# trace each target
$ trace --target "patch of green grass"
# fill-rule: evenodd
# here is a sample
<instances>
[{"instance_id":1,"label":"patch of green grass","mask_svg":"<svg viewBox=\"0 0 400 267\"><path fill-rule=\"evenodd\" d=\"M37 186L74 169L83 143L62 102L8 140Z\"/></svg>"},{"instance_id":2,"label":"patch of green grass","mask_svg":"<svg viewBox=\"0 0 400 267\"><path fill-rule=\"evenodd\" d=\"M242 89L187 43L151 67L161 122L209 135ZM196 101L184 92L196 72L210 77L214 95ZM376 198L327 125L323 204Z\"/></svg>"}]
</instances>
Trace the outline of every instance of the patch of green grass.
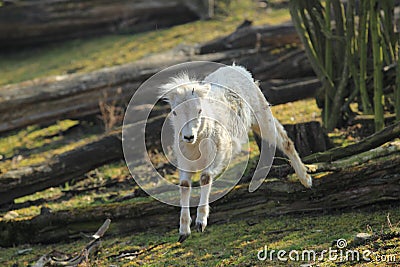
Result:
<instances>
[{"instance_id":1,"label":"patch of green grass","mask_svg":"<svg viewBox=\"0 0 400 267\"><path fill-rule=\"evenodd\" d=\"M61 195L61 187L51 187L51 188L44 190L40 192L37 192L31 195L30 195L15 199L14 202L15 203L23 203L27 201L33 201L43 198L49 199L54 198L60 195ZM32 215L34 214L29 214Z\"/></svg>"},{"instance_id":2,"label":"patch of green grass","mask_svg":"<svg viewBox=\"0 0 400 267\"><path fill-rule=\"evenodd\" d=\"M316 104L315 99L305 99L294 102L287 103L282 105L272 106L271 109L274 116L283 124L290 124L306 122L311 121L317 121L322 122L321 118L321 114L320 110Z\"/></svg>"},{"instance_id":3,"label":"patch of green grass","mask_svg":"<svg viewBox=\"0 0 400 267\"><path fill-rule=\"evenodd\" d=\"M90 39L79 39L50 45L38 48L27 49L16 53L0 54L0 85L20 82L26 80L53 75L62 75L70 73L81 73L93 71L102 68L128 63L139 59L154 53L163 52L180 44L185 44L189 45L208 41L231 32L245 19L253 20L255 25L262 24L277 24L291 19L288 10L282 9L267 12L263 9L257 8L255 0L232 0L230 4L221 7L224 11L224 15L217 15L213 20L197 21L165 29L159 29L151 32L135 34L108 35ZM224 1L217 1L222 6Z\"/></svg>"},{"instance_id":4,"label":"patch of green grass","mask_svg":"<svg viewBox=\"0 0 400 267\"><path fill-rule=\"evenodd\" d=\"M329 137L332 142L335 146L347 146L351 144L355 143L356 140L347 134L346 131L340 131L336 129L334 129L336 130L328 134Z\"/></svg>"},{"instance_id":5,"label":"patch of green grass","mask_svg":"<svg viewBox=\"0 0 400 267\"><path fill-rule=\"evenodd\" d=\"M129 172L124 161L113 163L105 165L88 173L85 179L77 182L73 180L57 187L52 187L33 194L15 199L13 203L20 204L29 201L34 202L40 200L40 202L26 207L14 209L18 216L18 220L30 218L40 214L40 207L44 205L54 211L71 209L109 203L113 201L115 197L121 197L129 194L138 188L133 182L127 183L130 178ZM83 190L96 187L98 188L77 194L69 194L68 191L72 191L76 189ZM104 185L115 182L115 185L106 187ZM0 212L0 218L5 215L7 212ZM134 201L139 201L141 198L135 198Z\"/></svg>"},{"instance_id":6,"label":"patch of green grass","mask_svg":"<svg viewBox=\"0 0 400 267\"><path fill-rule=\"evenodd\" d=\"M110 179L117 179L120 177L125 177L130 175L129 171L124 161L119 161L121 162L111 163L98 168L96 172L97 175L101 175L101 179L103 180Z\"/></svg>"},{"instance_id":7,"label":"patch of green grass","mask_svg":"<svg viewBox=\"0 0 400 267\"><path fill-rule=\"evenodd\" d=\"M64 120L62 121L58 121L54 124L50 126L41 128L37 125L28 126L24 129L7 134L7 136L0 138L0 154L4 157L10 157L16 154L20 150L24 150L37 148L45 145L54 141L59 140L60 134L65 131L72 127L77 125L80 122L72 120Z\"/></svg>"},{"instance_id":8,"label":"patch of green grass","mask_svg":"<svg viewBox=\"0 0 400 267\"><path fill-rule=\"evenodd\" d=\"M20 130L13 131L0 138L0 156L2 160L0 163L0 173L4 173L11 169L38 164L50 159L54 156L68 151L85 144L99 137L97 136L103 132L100 127L88 122L81 122L74 120L61 120L49 126L41 127L37 125L32 125ZM69 133L71 129L79 124L81 130Z\"/></svg>"},{"instance_id":9,"label":"patch of green grass","mask_svg":"<svg viewBox=\"0 0 400 267\"><path fill-rule=\"evenodd\" d=\"M390 232L386 222L386 215L390 212L393 223L400 220L400 211L395 208L386 208L379 211L354 211L329 215L323 214L282 216L269 218L248 219L242 218L235 222L207 226L206 231L202 234L195 232L182 245L176 242L178 234L177 229L163 233L152 231L125 236L106 236L100 253L87 264L83 264L79 266L109 266L113 264L119 266L280 266L299 266L301 262L280 262L275 256L273 260L261 261L257 259L257 252L267 246L269 251L273 250L314 250L318 252L329 249L337 239L346 239L350 245L352 240L356 233L365 232L368 224L375 230L383 228L386 233ZM0 250L0 262L6 266L17 263L26 265L37 260L40 256L53 250L69 252L78 252L85 246L86 239L69 243L50 245L40 245L28 246L34 249L28 255L16 255L16 251L29 247L26 245ZM381 238L357 249L369 249L375 253L383 254L387 253L396 254L399 261L400 253L400 239L395 237L387 239ZM116 259L115 255L119 255L121 251L130 251L142 252L137 257ZM317 266L337 266L338 262L320 261ZM361 262L352 262L350 263L342 263L342 266L368 266ZM383 263L372 262L370 266L388 266Z\"/></svg>"}]
</instances>

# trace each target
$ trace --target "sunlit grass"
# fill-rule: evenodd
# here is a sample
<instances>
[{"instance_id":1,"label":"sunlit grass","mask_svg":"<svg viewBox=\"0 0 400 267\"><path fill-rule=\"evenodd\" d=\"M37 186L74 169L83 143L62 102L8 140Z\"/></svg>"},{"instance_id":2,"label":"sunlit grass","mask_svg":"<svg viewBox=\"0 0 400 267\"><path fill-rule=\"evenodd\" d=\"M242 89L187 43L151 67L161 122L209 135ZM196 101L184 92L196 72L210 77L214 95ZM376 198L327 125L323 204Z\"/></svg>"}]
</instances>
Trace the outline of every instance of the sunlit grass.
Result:
<instances>
[{"instance_id":1,"label":"sunlit grass","mask_svg":"<svg viewBox=\"0 0 400 267\"><path fill-rule=\"evenodd\" d=\"M0 138L0 155L1 159L0 164L0 172L6 172L11 169L38 164L50 159L54 156L78 147L96 138L96 134L91 131L85 134L81 134L78 140L65 138L64 134L73 127L78 125L80 121L68 120L61 120L63 121L58 121L54 124L49 126L43 127L36 125L32 125L20 130L13 131Z\"/></svg>"},{"instance_id":2,"label":"sunlit grass","mask_svg":"<svg viewBox=\"0 0 400 267\"><path fill-rule=\"evenodd\" d=\"M258 261L257 252L267 246L269 250L314 250L318 252L330 249L337 239L346 239L350 245L356 233L367 232L367 224L376 232L382 231L386 233L390 232L386 220L387 213L390 213L392 221L396 222L400 220L400 214L399 209L392 209L344 212L331 215L323 214L314 214L306 216L284 216L264 218L243 218L238 221L221 224L210 224L204 233L193 232L191 237L182 244L176 242L178 234L177 230L165 232L150 231L123 236L110 236L106 234L101 251L95 258L90 261L90 266L109 266L113 264L119 266L279 266L298 266L303 262L283 262L276 259L272 261ZM0 250L0 263L10 266L14 263L24 264L24 266L37 260L40 256L53 250L62 251L70 253L77 252L88 242L84 239L70 243L47 245L34 245L32 251L26 255L16 255L17 251L29 246L21 246ZM394 238L387 240L378 240L372 244L369 243L357 249L368 249L381 254L390 253L399 256L400 250L400 238ZM138 257L115 259L121 251L143 251ZM369 264L361 262L347 262L342 266L389 266L384 263L373 262ZM318 266L337 266L338 262L326 261L318 262ZM146 251L149 247L153 250Z\"/></svg>"},{"instance_id":3,"label":"sunlit grass","mask_svg":"<svg viewBox=\"0 0 400 267\"><path fill-rule=\"evenodd\" d=\"M321 122L321 114L320 110L317 105L315 99L306 99L288 103L282 105L272 106L271 109L274 116L283 124L291 124L307 122L312 121L317 121Z\"/></svg>"},{"instance_id":4,"label":"sunlit grass","mask_svg":"<svg viewBox=\"0 0 400 267\"><path fill-rule=\"evenodd\" d=\"M41 128L37 125L28 126L24 129L17 131L12 132L3 137L0 138L0 154L4 157L9 157L15 155L19 150L32 149L36 148L41 147L49 143L54 141L59 140L60 135L59 134L78 124L78 121L70 120L62 120L64 121L59 121L52 125L48 127Z\"/></svg>"},{"instance_id":5,"label":"sunlit grass","mask_svg":"<svg viewBox=\"0 0 400 267\"><path fill-rule=\"evenodd\" d=\"M15 199L14 202L18 204L19 203L23 203L27 201L33 201L37 200L41 198L45 198L50 199L61 195L61 187L51 187L50 189L44 190L40 192L37 192L31 195Z\"/></svg>"}]
</instances>

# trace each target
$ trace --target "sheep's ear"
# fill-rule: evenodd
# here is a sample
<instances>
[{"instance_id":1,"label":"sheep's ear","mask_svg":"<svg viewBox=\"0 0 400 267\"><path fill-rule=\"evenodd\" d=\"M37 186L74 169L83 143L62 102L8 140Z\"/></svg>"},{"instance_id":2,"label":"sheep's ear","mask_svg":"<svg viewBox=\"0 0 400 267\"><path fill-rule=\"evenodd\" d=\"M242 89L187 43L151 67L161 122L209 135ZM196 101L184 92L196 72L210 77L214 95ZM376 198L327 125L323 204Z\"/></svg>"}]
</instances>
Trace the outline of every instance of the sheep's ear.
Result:
<instances>
[{"instance_id":1,"label":"sheep's ear","mask_svg":"<svg viewBox=\"0 0 400 267\"><path fill-rule=\"evenodd\" d=\"M172 90L173 86L170 84L166 84L159 87L159 97L163 99L164 101L170 103L168 104L172 104L174 101L174 93L173 95Z\"/></svg>"},{"instance_id":2,"label":"sheep's ear","mask_svg":"<svg viewBox=\"0 0 400 267\"><path fill-rule=\"evenodd\" d=\"M201 83L198 90L196 90L198 95L200 96L198 97L206 97L211 89L211 84L209 83Z\"/></svg>"}]
</instances>

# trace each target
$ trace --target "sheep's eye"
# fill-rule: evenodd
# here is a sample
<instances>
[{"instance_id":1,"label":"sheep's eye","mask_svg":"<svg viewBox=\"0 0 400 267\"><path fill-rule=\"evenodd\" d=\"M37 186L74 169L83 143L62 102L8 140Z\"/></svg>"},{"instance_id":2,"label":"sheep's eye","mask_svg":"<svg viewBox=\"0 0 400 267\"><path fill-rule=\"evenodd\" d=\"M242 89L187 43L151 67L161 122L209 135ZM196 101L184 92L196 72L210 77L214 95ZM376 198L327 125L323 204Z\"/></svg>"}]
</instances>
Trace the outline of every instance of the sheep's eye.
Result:
<instances>
[{"instance_id":1,"label":"sheep's eye","mask_svg":"<svg viewBox=\"0 0 400 267\"><path fill-rule=\"evenodd\" d=\"M174 116L177 116L177 113L174 111L172 112Z\"/></svg>"},{"instance_id":2,"label":"sheep's eye","mask_svg":"<svg viewBox=\"0 0 400 267\"><path fill-rule=\"evenodd\" d=\"M201 114L202 110L201 108L198 112L199 116Z\"/></svg>"}]
</instances>

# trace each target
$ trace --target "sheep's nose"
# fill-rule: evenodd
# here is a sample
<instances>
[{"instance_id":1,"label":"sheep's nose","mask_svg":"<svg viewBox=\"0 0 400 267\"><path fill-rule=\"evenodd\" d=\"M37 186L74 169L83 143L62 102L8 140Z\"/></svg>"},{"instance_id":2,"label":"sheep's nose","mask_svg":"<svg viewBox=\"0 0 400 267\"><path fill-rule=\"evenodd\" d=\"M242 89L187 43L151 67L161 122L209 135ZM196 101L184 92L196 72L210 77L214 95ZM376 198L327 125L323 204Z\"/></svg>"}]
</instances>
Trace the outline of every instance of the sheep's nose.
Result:
<instances>
[{"instance_id":1,"label":"sheep's nose","mask_svg":"<svg viewBox=\"0 0 400 267\"><path fill-rule=\"evenodd\" d=\"M194 139L194 135L190 135L192 136L184 136L184 140L187 142L192 142Z\"/></svg>"}]
</instances>

